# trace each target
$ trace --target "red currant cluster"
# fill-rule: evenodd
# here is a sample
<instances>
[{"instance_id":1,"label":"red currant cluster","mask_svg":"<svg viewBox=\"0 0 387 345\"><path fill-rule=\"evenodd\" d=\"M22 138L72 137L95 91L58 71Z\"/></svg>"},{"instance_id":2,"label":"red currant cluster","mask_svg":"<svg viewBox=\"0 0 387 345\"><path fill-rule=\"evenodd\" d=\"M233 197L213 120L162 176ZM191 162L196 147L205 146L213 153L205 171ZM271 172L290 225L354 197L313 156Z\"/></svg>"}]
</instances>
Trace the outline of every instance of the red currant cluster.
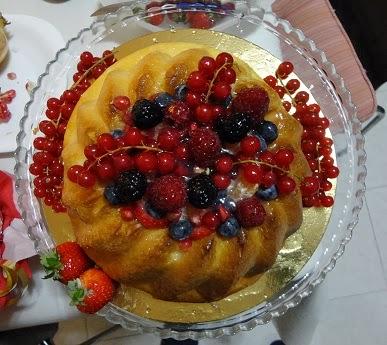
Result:
<instances>
[{"instance_id":1,"label":"red currant cluster","mask_svg":"<svg viewBox=\"0 0 387 345\"><path fill-rule=\"evenodd\" d=\"M89 52L83 52L80 56L80 60L77 66L77 71L73 77L74 83L70 89L64 91L59 98L50 98L47 102L47 109L45 113L48 120L42 120L39 124L39 130L43 135L34 139L33 145L35 149L33 156L33 162L29 168L30 173L35 175L34 182L34 193L36 197L43 199L46 205L52 207L55 212L65 212L66 209L62 203L61 198L63 186L63 164L60 157L63 147L63 140L66 129L67 123L72 113L74 108L82 94L87 90L93 80L103 73L106 68L115 62L114 56L111 51L105 51L102 58L95 57Z\"/></svg>"},{"instance_id":2,"label":"red currant cluster","mask_svg":"<svg viewBox=\"0 0 387 345\"><path fill-rule=\"evenodd\" d=\"M3 93L0 92L0 122L5 122L9 120L11 116L11 114L8 108L8 104L10 104L15 97L16 95L16 91L12 89L7 91Z\"/></svg>"},{"instance_id":3,"label":"red currant cluster","mask_svg":"<svg viewBox=\"0 0 387 345\"><path fill-rule=\"evenodd\" d=\"M301 184L301 190L303 198L303 205L306 207L329 207L333 205L334 201L333 197L325 194L332 189L332 183L328 180L336 178L339 174L339 169L334 164L334 159L331 157L333 150L332 151L333 140L327 136L326 130L329 128L329 120L320 114L320 106L314 103L308 104L310 96L308 92L302 91L295 93L300 87L300 81L293 78L288 80L284 86L284 81L293 72L294 68L291 62L285 61L280 64L276 72L276 76L269 75L264 79L267 84L274 88L282 99L286 94L290 97L290 101L284 100L283 103L284 108L288 111L302 124L303 128L301 147L312 171L312 176L305 178Z\"/></svg>"},{"instance_id":4,"label":"red currant cluster","mask_svg":"<svg viewBox=\"0 0 387 345\"><path fill-rule=\"evenodd\" d=\"M218 116L222 115L224 108L218 104L225 103L228 98L231 97L231 84L235 83L236 79L236 73L232 67L233 63L233 58L230 54L223 52L218 55L216 59L206 56L199 61L198 70L191 73L187 80L188 94L187 92L186 101L193 110L194 116L197 121L203 124L208 124L213 122ZM213 100L212 105L208 102Z\"/></svg>"}]
</instances>

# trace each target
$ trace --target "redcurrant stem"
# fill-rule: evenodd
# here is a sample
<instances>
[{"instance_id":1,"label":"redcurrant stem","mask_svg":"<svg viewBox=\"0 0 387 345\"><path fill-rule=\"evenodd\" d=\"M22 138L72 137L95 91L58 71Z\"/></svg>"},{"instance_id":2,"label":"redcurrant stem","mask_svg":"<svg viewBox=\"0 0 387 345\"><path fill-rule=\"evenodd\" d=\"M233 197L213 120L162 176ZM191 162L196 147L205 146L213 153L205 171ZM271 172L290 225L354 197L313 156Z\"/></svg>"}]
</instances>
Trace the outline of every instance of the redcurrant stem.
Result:
<instances>
[{"instance_id":1,"label":"redcurrant stem","mask_svg":"<svg viewBox=\"0 0 387 345\"><path fill-rule=\"evenodd\" d=\"M87 75L93 68L99 64L112 56L114 56L114 52L115 53L119 51L115 49L113 49L111 54L109 54L101 58L97 61L83 73L79 79L72 85L70 89L74 89Z\"/></svg>"},{"instance_id":2,"label":"redcurrant stem","mask_svg":"<svg viewBox=\"0 0 387 345\"><path fill-rule=\"evenodd\" d=\"M129 146L121 147L111 151L109 151L101 156L88 167L87 170L88 170L96 164L98 165L101 159L102 159L110 155L118 152L123 151L130 149L143 149L147 151L155 151L162 152L162 150L158 148L145 146L146 145L140 145L138 146Z\"/></svg>"},{"instance_id":3,"label":"redcurrant stem","mask_svg":"<svg viewBox=\"0 0 387 345\"><path fill-rule=\"evenodd\" d=\"M278 75L276 72L276 77L279 81L281 85L285 90L286 93L290 98L293 106L296 107L296 101L295 103L294 99L286 87L282 80Z\"/></svg>"},{"instance_id":4,"label":"redcurrant stem","mask_svg":"<svg viewBox=\"0 0 387 345\"><path fill-rule=\"evenodd\" d=\"M211 90L213 86L214 82L216 79L220 71L226 67L226 63L224 63L215 73L209 85L209 88L207 92L206 99L206 103L207 103L210 96L212 92L211 91Z\"/></svg>"}]
</instances>

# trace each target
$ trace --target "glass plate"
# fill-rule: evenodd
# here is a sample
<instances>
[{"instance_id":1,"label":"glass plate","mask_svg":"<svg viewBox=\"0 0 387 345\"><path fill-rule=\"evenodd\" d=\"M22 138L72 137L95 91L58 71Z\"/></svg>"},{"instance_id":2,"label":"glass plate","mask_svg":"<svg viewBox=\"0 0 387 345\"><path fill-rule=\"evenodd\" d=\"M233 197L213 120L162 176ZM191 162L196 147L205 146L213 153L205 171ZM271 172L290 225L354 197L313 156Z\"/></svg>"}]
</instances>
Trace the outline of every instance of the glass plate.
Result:
<instances>
[{"instance_id":1,"label":"glass plate","mask_svg":"<svg viewBox=\"0 0 387 345\"><path fill-rule=\"evenodd\" d=\"M335 204L332 210L330 221L317 249L304 267L279 293L251 309L234 316L217 321L188 324L175 324L155 321L134 315L112 304L106 306L98 313L111 322L138 332L152 332L163 338L172 337L180 340L188 338L195 339L210 338L234 334L242 330L249 330L257 325L266 323L300 303L301 299L311 294L314 286L322 282L328 272L334 268L337 259L341 256L358 220L358 215L363 203L366 171L365 164L364 139L360 132L360 124L356 116L356 110L343 80L321 50L299 30L292 28L289 22L277 18L275 14L259 10L254 13L235 11L221 11L217 8L190 7L189 12L200 10L212 15L216 15L218 20L229 23L221 28L221 32L237 36L263 48L279 59L292 61L297 75L311 92L325 115L331 122L330 128L337 154L337 164L341 172L337 182ZM31 236L39 253L51 248L54 244L46 229L40 205L33 193L32 177L27 169L32 160L33 147L32 142L34 137L33 130L44 116L45 105L48 98L61 94L66 87L70 83L76 61L82 51L88 50L96 54L154 31L159 31L159 27L150 28L148 20L151 15L141 11L133 16L134 4L107 15L83 30L56 54L56 58L48 64L45 72L41 75L28 103L25 108L25 113L20 123L20 131L17 137L17 144L15 173L17 177L18 202ZM170 4L160 9L165 13L185 13L189 11ZM168 29L173 33L176 28L169 24Z\"/></svg>"}]
</instances>

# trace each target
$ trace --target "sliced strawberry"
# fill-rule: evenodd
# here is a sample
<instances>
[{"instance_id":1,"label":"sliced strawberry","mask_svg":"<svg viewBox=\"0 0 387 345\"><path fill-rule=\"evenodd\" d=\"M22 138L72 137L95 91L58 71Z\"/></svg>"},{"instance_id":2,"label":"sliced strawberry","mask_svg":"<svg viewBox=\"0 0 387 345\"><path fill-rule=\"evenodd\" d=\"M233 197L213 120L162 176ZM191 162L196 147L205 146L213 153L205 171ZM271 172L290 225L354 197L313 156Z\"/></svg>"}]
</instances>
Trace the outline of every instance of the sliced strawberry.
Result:
<instances>
[{"instance_id":1,"label":"sliced strawberry","mask_svg":"<svg viewBox=\"0 0 387 345\"><path fill-rule=\"evenodd\" d=\"M152 229L153 228L163 228L167 227L169 222L166 218L160 219L155 218L153 217L146 211L143 203L137 203L133 210L134 215L137 220L146 228Z\"/></svg>"},{"instance_id":2,"label":"sliced strawberry","mask_svg":"<svg viewBox=\"0 0 387 345\"><path fill-rule=\"evenodd\" d=\"M219 205L218 211L219 212L217 212L222 222L225 222L230 216L231 215L229 211L222 205L220 207Z\"/></svg>"},{"instance_id":3,"label":"sliced strawberry","mask_svg":"<svg viewBox=\"0 0 387 345\"><path fill-rule=\"evenodd\" d=\"M208 236L214 232L214 230L212 230L204 226L198 226L196 227L195 227L190 237L190 239L194 240L198 240Z\"/></svg>"}]
</instances>

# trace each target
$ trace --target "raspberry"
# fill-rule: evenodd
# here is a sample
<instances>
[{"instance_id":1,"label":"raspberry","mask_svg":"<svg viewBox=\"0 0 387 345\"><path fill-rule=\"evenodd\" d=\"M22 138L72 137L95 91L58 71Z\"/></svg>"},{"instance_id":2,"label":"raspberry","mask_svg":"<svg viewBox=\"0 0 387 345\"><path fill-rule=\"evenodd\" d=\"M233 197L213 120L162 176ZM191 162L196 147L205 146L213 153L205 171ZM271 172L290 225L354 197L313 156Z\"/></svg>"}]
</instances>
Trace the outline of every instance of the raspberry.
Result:
<instances>
[{"instance_id":1,"label":"raspberry","mask_svg":"<svg viewBox=\"0 0 387 345\"><path fill-rule=\"evenodd\" d=\"M167 107L165 111L165 117L168 122L172 125L175 125L176 127L183 128L190 122L191 116L191 112L190 108L187 103L186 103L182 101L172 101Z\"/></svg>"},{"instance_id":2,"label":"raspberry","mask_svg":"<svg viewBox=\"0 0 387 345\"><path fill-rule=\"evenodd\" d=\"M150 203L157 209L161 211L174 211L184 206L187 199L186 184L183 178L181 177L171 175L168 175L155 179L148 189L147 194Z\"/></svg>"},{"instance_id":3,"label":"raspberry","mask_svg":"<svg viewBox=\"0 0 387 345\"><path fill-rule=\"evenodd\" d=\"M257 87L246 88L241 90L234 99L232 104L234 112L238 112L245 113L249 114L256 122L260 122L263 118L264 114L268 111L269 101L269 97L267 93L263 88L256 86Z\"/></svg>"},{"instance_id":4,"label":"raspberry","mask_svg":"<svg viewBox=\"0 0 387 345\"><path fill-rule=\"evenodd\" d=\"M236 210L236 216L238 220L242 227L247 228L258 226L262 224L265 220L266 212L260 201L255 197L249 197L238 202Z\"/></svg>"},{"instance_id":5,"label":"raspberry","mask_svg":"<svg viewBox=\"0 0 387 345\"><path fill-rule=\"evenodd\" d=\"M213 165L219 155L221 151L221 144L218 135L213 131L209 129L203 128L199 128L193 132L190 143L191 151L194 160L197 165L201 167L208 167Z\"/></svg>"}]
</instances>

